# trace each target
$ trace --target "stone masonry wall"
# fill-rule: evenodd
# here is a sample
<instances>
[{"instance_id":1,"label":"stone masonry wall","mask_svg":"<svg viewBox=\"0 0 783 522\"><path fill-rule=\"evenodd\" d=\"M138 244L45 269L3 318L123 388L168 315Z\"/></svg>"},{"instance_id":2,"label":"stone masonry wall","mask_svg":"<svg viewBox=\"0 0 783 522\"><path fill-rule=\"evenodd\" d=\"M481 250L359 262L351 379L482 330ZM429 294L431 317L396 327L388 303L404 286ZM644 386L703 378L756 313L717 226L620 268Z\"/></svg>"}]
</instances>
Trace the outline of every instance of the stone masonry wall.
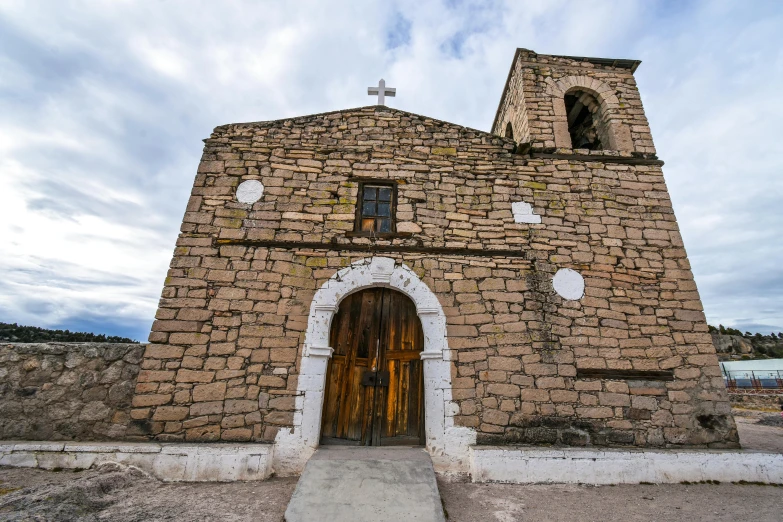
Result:
<instances>
[{"instance_id":1,"label":"stone masonry wall","mask_svg":"<svg viewBox=\"0 0 783 522\"><path fill-rule=\"evenodd\" d=\"M512 66L512 71L509 77L504 96L498 109L498 118L492 131L494 134L505 137L507 124L512 124L513 138L517 143L528 143L532 141L528 118L528 112L524 87L524 76L521 72L521 65L516 61Z\"/></svg>"},{"instance_id":2,"label":"stone masonry wall","mask_svg":"<svg viewBox=\"0 0 783 522\"><path fill-rule=\"evenodd\" d=\"M84 343L0 343L0 440L84 440L88 441L121 439L125 437L129 420L129 410L144 345L135 344Z\"/></svg>"},{"instance_id":3,"label":"stone masonry wall","mask_svg":"<svg viewBox=\"0 0 783 522\"><path fill-rule=\"evenodd\" d=\"M558 107L551 93L551 86L566 78L577 78L582 80L591 92L607 87L606 95L616 98L618 106L613 106L607 116L617 128L622 130L627 144L626 153L656 154L648 122L645 115L640 95L632 71L622 68L596 65L592 63L555 56L540 55L532 51L520 49L511 71L508 88L500 105L493 133L503 135L507 121L513 124L517 142L532 142L533 147L569 150L562 145L563 139L556 139L559 131L569 141L562 104ZM617 155L617 151L606 152ZM517 134L517 126L521 132ZM558 128L558 124L565 126Z\"/></svg>"},{"instance_id":4,"label":"stone masonry wall","mask_svg":"<svg viewBox=\"0 0 783 522\"><path fill-rule=\"evenodd\" d=\"M736 446L737 435L715 353L660 168L653 164L617 164L602 156L591 162L514 155L512 140L384 107L368 107L279 121L218 126L206 144L140 372L133 402L131 436L164 440L274 440L279 430L292 427L307 314L315 291L339 269L373 253L347 252L346 246L425 248L422 252L381 253L411 267L438 297L447 316L456 424L477 429L479 443L546 443L656 446L691 445ZM397 222L404 234L382 239L351 237L359 180L368 178L394 180L398 188ZM576 378L578 368L674 370L671 382ZM585 297L568 302L552 290L551 277L560 268L574 268L585 277ZM253 179L264 183L264 196L254 204L238 203L235 193L239 182ZM510 204L527 201L542 218L541 224L515 223ZM495 250L495 256L426 253L426 248Z\"/></svg>"}]
</instances>

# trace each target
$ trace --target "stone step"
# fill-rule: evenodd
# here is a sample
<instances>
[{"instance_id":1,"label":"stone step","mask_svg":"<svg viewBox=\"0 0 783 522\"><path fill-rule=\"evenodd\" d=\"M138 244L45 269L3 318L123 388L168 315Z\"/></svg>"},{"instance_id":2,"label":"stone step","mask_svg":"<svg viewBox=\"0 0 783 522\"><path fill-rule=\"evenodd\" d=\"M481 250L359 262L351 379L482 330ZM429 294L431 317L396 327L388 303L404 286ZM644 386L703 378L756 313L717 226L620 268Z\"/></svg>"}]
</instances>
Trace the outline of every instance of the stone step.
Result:
<instances>
[{"instance_id":1,"label":"stone step","mask_svg":"<svg viewBox=\"0 0 783 522\"><path fill-rule=\"evenodd\" d=\"M388 448L322 447L317 450L304 469L285 514L286 522L351 521L395 522L406 521L429 522L444 522L445 520L432 462L428 454L422 448Z\"/></svg>"}]
</instances>

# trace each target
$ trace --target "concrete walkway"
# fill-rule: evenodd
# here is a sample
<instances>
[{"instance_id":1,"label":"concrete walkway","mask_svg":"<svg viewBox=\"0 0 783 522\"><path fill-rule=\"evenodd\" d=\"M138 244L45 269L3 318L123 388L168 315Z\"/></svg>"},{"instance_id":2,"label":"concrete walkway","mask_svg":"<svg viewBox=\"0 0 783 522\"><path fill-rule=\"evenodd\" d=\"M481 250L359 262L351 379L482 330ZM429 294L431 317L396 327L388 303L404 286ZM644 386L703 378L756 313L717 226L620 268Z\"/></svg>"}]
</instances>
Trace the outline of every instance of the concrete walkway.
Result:
<instances>
[{"instance_id":1,"label":"concrete walkway","mask_svg":"<svg viewBox=\"0 0 783 522\"><path fill-rule=\"evenodd\" d=\"M342 522L362 521L385 522L413 521L422 522L441 522L445 520L432 462L428 454L422 448L383 448L321 447L308 462L285 513L285 522L330 522L338 520Z\"/></svg>"}]
</instances>

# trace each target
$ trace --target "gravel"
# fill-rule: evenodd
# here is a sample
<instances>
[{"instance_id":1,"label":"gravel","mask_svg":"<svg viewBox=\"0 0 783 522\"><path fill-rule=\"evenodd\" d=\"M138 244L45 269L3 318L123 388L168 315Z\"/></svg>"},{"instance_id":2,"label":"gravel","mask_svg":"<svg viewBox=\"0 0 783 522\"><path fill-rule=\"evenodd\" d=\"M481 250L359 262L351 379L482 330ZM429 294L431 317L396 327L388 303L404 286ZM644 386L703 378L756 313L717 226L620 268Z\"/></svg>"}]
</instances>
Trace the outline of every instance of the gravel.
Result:
<instances>
[{"instance_id":1,"label":"gravel","mask_svg":"<svg viewBox=\"0 0 783 522\"><path fill-rule=\"evenodd\" d=\"M565 520L626 522L660 520L715 521L781 521L781 488L772 486L722 484L674 485L630 485L608 486L560 485L521 485L454 483L439 481L439 487L449 522L509 522L526 520L537 521L561 521Z\"/></svg>"},{"instance_id":2,"label":"gravel","mask_svg":"<svg viewBox=\"0 0 783 522\"><path fill-rule=\"evenodd\" d=\"M280 522L298 478L274 478L261 482L209 483L163 483L136 469L117 465L106 465L98 469L75 473L70 471L53 472L34 469L0 467L0 521L110 521L114 522L149 521L241 521Z\"/></svg>"},{"instance_id":3,"label":"gravel","mask_svg":"<svg viewBox=\"0 0 783 522\"><path fill-rule=\"evenodd\" d=\"M757 421L757 424L768 426L779 427L783 427L783 413L779 414L775 414L765 415Z\"/></svg>"}]
</instances>

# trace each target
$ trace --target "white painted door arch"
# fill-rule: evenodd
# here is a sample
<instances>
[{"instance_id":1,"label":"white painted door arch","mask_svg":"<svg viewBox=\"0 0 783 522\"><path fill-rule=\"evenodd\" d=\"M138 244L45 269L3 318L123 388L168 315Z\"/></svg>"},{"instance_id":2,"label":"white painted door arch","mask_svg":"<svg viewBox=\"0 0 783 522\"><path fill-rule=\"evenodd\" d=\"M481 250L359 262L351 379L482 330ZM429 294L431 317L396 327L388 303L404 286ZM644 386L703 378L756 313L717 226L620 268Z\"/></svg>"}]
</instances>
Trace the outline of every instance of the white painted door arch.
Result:
<instances>
[{"instance_id":1,"label":"white painted door arch","mask_svg":"<svg viewBox=\"0 0 783 522\"><path fill-rule=\"evenodd\" d=\"M437 297L408 266L386 257L374 257L358 261L336 273L316 293L311 304L298 381L293 430L280 430L275 441L275 469L278 474L299 473L319 444L327 363L333 351L329 344L331 323L340 302L345 296L365 288L383 286L402 292L414 301L424 334L424 347L421 357L424 363L425 430L426 448L432 456L436 469L443 471L468 471L468 445L475 443L476 433L470 428L454 426L453 418L459 408L452 401L450 368L445 315Z\"/></svg>"}]
</instances>

